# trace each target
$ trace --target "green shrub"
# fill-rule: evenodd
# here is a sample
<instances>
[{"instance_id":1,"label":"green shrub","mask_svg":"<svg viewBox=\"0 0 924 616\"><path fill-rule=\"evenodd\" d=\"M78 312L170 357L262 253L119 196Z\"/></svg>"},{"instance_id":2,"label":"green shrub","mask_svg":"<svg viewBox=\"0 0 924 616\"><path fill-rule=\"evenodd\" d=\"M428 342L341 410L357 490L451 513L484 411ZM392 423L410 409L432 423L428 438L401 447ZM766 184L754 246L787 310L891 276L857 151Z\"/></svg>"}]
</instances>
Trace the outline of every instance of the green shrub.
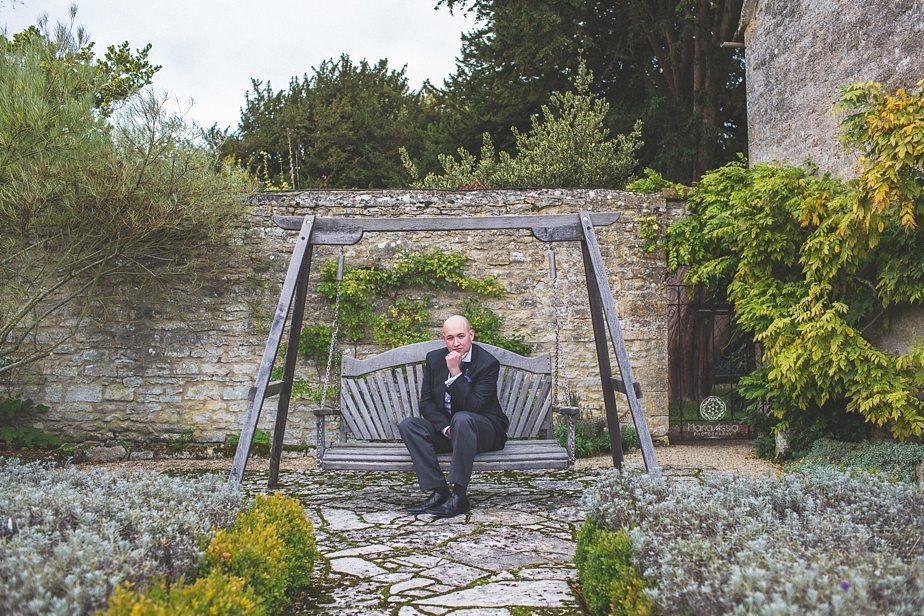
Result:
<instances>
[{"instance_id":1,"label":"green shrub","mask_svg":"<svg viewBox=\"0 0 924 616\"><path fill-rule=\"evenodd\" d=\"M621 427L621 435L622 439L621 441L623 452L627 452L641 447L640 440L637 432L634 426L625 425Z\"/></svg>"},{"instance_id":2,"label":"green shrub","mask_svg":"<svg viewBox=\"0 0 924 616\"><path fill-rule=\"evenodd\" d=\"M210 568L247 579L249 586L272 613L285 605L287 595L308 585L314 561L319 557L313 535L313 526L298 501L277 493L273 495L258 495L251 508L240 515L232 527L216 534L206 551L206 562Z\"/></svg>"},{"instance_id":3,"label":"green shrub","mask_svg":"<svg viewBox=\"0 0 924 616\"><path fill-rule=\"evenodd\" d=\"M575 432L575 449L576 457L583 458L609 453L612 449L606 419L602 417L585 418L576 419ZM621 429L621 440L623 453L640 447L639 438L634 426L624 425ZM563 421L556 424L554 431L555 437L564 448L567 443L567 423Z\"/></svg>"},{"instance_id":4,"label":"green shrub","mask_svg":"<svg viewBox=\"0 0 924 616\"><path fill-rule=\"evenodd\" d=\"M625 530L611 531L597 524L592 518L588 518L578 532L575 560L585 599L593 614L604 616L608 614L630 616L651 614L653 601L645 593L645 582L639 575L632 561L632 553L629 536Z\"/></svg>"},{"instance_id":5,"label":"green shrub","mask_svg":"<svg viewBox=\"0 0 924 616\"><path fill-rule=\"evenodd\" d=\"M297 500L277 493L272 495L258 495L249 509L238 515L233 525L216 533L206 548L202 576L188 584L180 582L170 586L162 580L152 585L143 593L136 592L129 586L120 586L110 599L106 616L120 616L124 614L276 614L285 608L293 593L307 586L314 562L319 556L315 544L312 524Z\"/></svg>"},{"instance_id":6,"label":"green shrub","mask_svg":"<svg viewBox=\"0 0 924 616\"><path fill-rule=\"evenodd\" d=\"M298 500L276 493L271 495L258 495L250 509L240 515L235 527L247 527L274 526L283 542L285 550L284 571L287 589L294 590L302 588L308 584L314 563L319 557L315 542L312 522L306 517L305 512Z\"/></svg>"},{"instance_id":7,"label":"green shrub","mask_svg":"<svg viewBox=\"0 0 924 616\"><path fill-rule=\"evenodd\" d=\"M110 597L107 607L101 616L172 616L180 614L194 616L261 616L268 612L243 578L229 575L216 570L190 584L179 583L169 587L164 580L157 581L142 594L132 589L130 584L118 586Z\"/></svg>"},{"instance_id":8,"label":"green shrub","mask_svg":"<svg viewBox=\"0 0 924 616\"><path fill-rule=\"evenodd\" d=\"M257 427L254 432L251 448L250 455L269 455L271 444L271 440L268 432ZM236 451L240 438L240 434L229 434L226 439L224 446L226 453L233 455Z\"/></svg>"},{"instance_id":9,"label":"green shrub","mask_svg":"<svg viewBox=\"0 0 924 616\"><path fill-rule=\"evenodd\" d=\"M34 420L34 415L47 412L50 408L41 404L37 404L31 399L24 400L19 397L5 399L0 405L0 438L7 448L15 447L36 448L44 449L57 446L61 443L59 438L34 427L22 424Z\"/></svg>"},{"instance_id":10,"label":"green shrub","mask_svg":"<svg viewBox=\"0 0 924 616\"><path fill-rule=\"evenodd\" d=\"M776 457L776 446L775 437L770 434L764 434L754 440L754 447L755 453L759 458L767 460L774 460Z\"/></svg>"},{"instance_id":11,"label":"green shrub","mask_svg":"<svg viewBox=\"0 0 924 616\"><path fill-rule=\"evenodd\" d=\"M643 177L635 179L626 185L626 190L634 192L649 193L661 192L668 189L680 197L684 197L688 189L681 184L672 182L668 180L660 173L650 168L643 169Z\"/></svg>"},{"instance_id":12,"label":"green shrub","mask_svg":"<svg viewBox=\"0 0 924 616\"><path fill-rule=\"evenodd\" d=\"M87 614L103 608L114 585L127 581L143 588L159 577L171 582L182 578L199 562L202 546L216 527L230 526L243 500L240 490L228 484L226 476L210 475L184 478L98 469L57 468L43 463L24 464L16 460L0 458L0 520L13 519L20 531L0 542L0 579L4 580L0 597L0 614Z\"/></svg>"},{"instance_id":13,"label":"green shrub","mask_svg":"<svg viewBox=\"0 0 924 616\"><path fill-rule=\"evenodd\" d=\"M237 523L230 529L218 531L206 550L206 560L209 570L246 579L248 587L258 596L271 612L275 613L284 605L287 585L286 570L286 548L275 525L255 527L246 527Z\"/></svg>"},{"instance_id":14,"label":"green shrub","mask_svg":"<svg viewBox=\"0 0 924 616\"><path fill-rule=\"evenodd\" d=\"M916 468L924 463L924 445L913 443L875 442L865 442L855 443L823 439L815 442L804 458L796 465L831 465L846 470L862 470L874 473L880 473L891 479L909 482L916 481Z\"/></svg>"}]
</instances>

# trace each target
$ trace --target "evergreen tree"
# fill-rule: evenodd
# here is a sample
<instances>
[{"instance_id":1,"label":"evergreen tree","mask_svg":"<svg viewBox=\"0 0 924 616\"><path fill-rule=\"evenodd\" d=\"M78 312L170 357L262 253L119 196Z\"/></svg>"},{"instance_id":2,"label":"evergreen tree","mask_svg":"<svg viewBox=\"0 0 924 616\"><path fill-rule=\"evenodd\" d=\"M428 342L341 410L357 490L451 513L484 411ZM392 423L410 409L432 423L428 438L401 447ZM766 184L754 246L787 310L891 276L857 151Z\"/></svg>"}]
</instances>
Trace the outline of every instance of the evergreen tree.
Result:
<instances>
[{"instance_id":1,"label":"evergreen tree","mask_svg":"<svg viewBox=\"0 0 924 616\"><path fill-rule=\"evenodd\" d=\"M432 125L429 141L438 152L451 151L460 144L470 150L478 148L482 133L489 132L500 150L511 152L515 141L506 132L510 125L522 131L552 91L563 91L582 57L596 78L593 92L611 104L606 124L614 133L628 132L639 117L645 123L644 148L638 152L642 165L656 168L675 181L688 183L704 172L734 158L735 153L746 149L743 56L740 51L720 48L722 42L732 40L742 0L652 2L648 0L537 0L529 3L504 0L440 0L448 9L472 11L480 26L463 37L463 49L456 71L433 95L442 114Z\"/></svg>"},{"instance_id":2,"label":"evergreen tree","mask_svg":"<svg viewBox=\"0 0 924 616\"><path fill-rule=\"evenodd\" d=\"M269 187L310 188L325 186L332 188L373 188L400 185L406 180L396 152L401 144L419 152L425 112L419 96L409 91L405 70L390 70L385 59L371 65L365 59L356 64L345 54L338 60L323 61L311 74L291 80L287 90L274 91L271 84L252 80L253 89L247 96L236 138L229 140L224 150L243 164Z\"/></svg>"},{"instance_id":3,"label":"evergreen tree","mask_svg":"<svg viewBox=\"0 0 924 616\"><path fill-rule=\"evenodd\" d=\"M610 138L605 122L609 105L604 101L594 98L590 92L592 76L582 63L575 78L573 91L552 93L548 104L542 106L542 119L537 115L531 116L531 130L523 133L513 126L514 153L496 152L490 134L484 133L480 159L464 148L457 149L458 159L450 155L441 155L439 160L443 168L443 174L429 173L421 180L418 169L406 151L402 149L402 158L415 186L429 188L457 189L461 187L475 188L574 187L624 187L636 163L634 153L640 146L641 123L637 123L631 133Z\"/></svg>"}]
</instances>

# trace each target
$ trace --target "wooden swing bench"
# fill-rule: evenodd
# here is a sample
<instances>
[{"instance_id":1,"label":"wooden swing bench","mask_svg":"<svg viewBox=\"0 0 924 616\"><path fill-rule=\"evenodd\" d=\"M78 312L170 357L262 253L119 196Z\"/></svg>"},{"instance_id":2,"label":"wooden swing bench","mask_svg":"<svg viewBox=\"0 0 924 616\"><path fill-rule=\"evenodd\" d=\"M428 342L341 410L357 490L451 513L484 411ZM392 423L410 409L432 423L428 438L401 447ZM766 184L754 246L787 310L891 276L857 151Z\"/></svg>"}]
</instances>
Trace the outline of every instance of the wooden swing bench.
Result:
<instances>
[{"instance_id":1,"label":"wooden swing bench","mask_svg":"<svg viewBox=\"0 0 924 616\"><path fill-rule=\"evenodd\" d=\"M340 409L320 409L316 411L318 432L318 457L322 468L338 470L413 471L411 459L398 431L398 425L406 417L419 415L418 403L425 354L444 345L443 341L436 340L402 346L365 359L342 358ZM498 397L509 418L508 440L503 450L477 454L473 470L490 471L567 468L574 462L574 438L577 407L553 408L551 396L552 383L550 355L546 353L535 357L526 357L492 345L477 343L490 352L501 364L498 382ZM568 447L562 447L553 437L553 411L560 411L566 422ZM328 447L324 420L340 415L339 442ZM439 458L444 471L449 466L450 454L441 454Z\"/></svg>"},{"instance_id":2,"label":"wooden swing bench","mask_svg":"<svg viewBox=\"0 0 924 616\"><path fill-rule=\"evenodd\" d=\"M404 218L328 218L312 216L285 216L273 218L282 229L299 230L252 392L229 478L231 484L241 483L265 398L279 395L270 458L268 487L276 486L296 365L299 337L306 304L308 279L314 247L325 245L352 245L360 241L366 232L420 232L424 231L529 229L537 240L547 242L580 241L603 399L615 468L623 467L615 392L624 393L638 434L646 470L655 476L661 476L640 399L641 392L634 378L594 227L614 224L619 218L618 212L496 216L451 216ZM437 341L401 347L364 360L343 359L340 410L319 410L320 460L323 468L369 470L411 470L410 459L398 437L397 426L401 419L415 413L425 354L443 343ZM566 417L569 433L567 450L552 440L551 372L549 355L529 359L495 347L488 347L502 365L498 388L501 401L511 421L507 444L502 451L480 454L474 463L477 471L534 468L566 468L573 460L573 443L577 409L557 409ZM281 384L274 388L269 381L286 323L291 322ZM340 443L326 448L323 426L326 415L341 414ZM614 378L607 344L611 341L621 378ZM544 430L546 439L536 438Z\"/></svg>"}]
</instances>

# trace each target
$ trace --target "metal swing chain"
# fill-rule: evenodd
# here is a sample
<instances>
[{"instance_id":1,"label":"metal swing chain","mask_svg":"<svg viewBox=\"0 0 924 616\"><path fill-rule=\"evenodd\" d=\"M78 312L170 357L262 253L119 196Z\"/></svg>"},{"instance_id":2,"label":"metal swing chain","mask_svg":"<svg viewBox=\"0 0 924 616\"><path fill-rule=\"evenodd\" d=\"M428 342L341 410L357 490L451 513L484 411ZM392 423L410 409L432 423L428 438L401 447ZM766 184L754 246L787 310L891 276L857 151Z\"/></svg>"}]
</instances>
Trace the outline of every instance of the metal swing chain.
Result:
<instances>
[{"instance_id":1,"label":"metal swing chain","mask_svg":"<svg viewBox=\"0 0 924 616\"><path fill-rule=\"evenodd\" d=\"M547 256L549 268L549 274L551 282L550 287L552 298L553 317L555 330L555 357L553 371L553 402L557 401L561 402L560 358L561 356L561 339L559 315L560 310L557 289L557 281L556 258L552 242L547 242Z\"/></svg>"},{"instance_id":2,"label":"metal swing chain","mask_svg":"<svg viewBox=\"0 0 924 616\"><path fill-rule=\"evenodd\" d=\"M570 392L562 392L560 366L563 353L562 348L560 318L560 304L558 295L556 257L552 242L547 242L547 255L551 282L550 286L555 330L555 342L553 380L553 405L558 401L558 408L571 405L570 399L562 402L562 396L570 397ZM569 462L573 464L576 450L575 433L575 415L569 413L566 420L570 426L567 435L567 450L569 454Z\"/></svg>"},{"instance_id":3,"label":"metal swing chain","mask_svg":"<svg viewBox=\"0 0 924 616\"><path fill-rule=\"evenodd\" d=\"M338 346L339 328L339 319L342 291L342 282L344 270L344 250L341 245L339 253L336 278L337 282L335 298L334 316L332 324L332 330L326 366L322 384L321 398L319 408L324 409L326 405L334 355ZM325 416L319 415L316 420L317 451L321 453L324 449L324 445L321 441L323 437L322 424Z\"/></svg>"}]
</instances>

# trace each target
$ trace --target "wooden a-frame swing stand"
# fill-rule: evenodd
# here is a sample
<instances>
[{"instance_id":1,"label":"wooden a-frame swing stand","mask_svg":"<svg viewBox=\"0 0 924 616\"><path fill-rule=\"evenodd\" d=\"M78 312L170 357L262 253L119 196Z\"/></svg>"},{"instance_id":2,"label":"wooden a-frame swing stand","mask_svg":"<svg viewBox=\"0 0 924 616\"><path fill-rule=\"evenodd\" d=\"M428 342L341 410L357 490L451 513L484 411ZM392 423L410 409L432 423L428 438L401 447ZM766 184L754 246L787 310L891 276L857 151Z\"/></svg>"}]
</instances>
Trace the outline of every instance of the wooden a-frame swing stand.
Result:
<instances>
[{"instance_id":1,"label":"wooden a-frame swing stand","mask_svg":"<svg viewBox=\"0 0 924 616\"><path fill-rule=\"evenodd\" d=\"M632 370L596 236L593 227L614 224L619 218L619 213L582 213L576 214L467 217L455 216L409 218L342 218L306 216L281 216L273 218L277 225L286 230L299 230L299 237L294 248L272 323L236 451L229 480L233 483L241 483L264 400L277 391L270 391L270 376L286 322L291 317L282 381L278 388L278 404L270 456L269 483L271 487L277 483L282 447L296 364L299 338L305 307L313 247L321 245L343 246L357 244L366 232L395 232L475 230L528 229L542 242L581 241L589 304L607 423L612 447L613 465L622 468L622 452L615 391L625 394L639 439L646 469L650 474L661 475L640 400L642 390L632 376ZM613 376L607 342L608 337L612 344L620 377Z\"/></svg>"}]
</instances>

